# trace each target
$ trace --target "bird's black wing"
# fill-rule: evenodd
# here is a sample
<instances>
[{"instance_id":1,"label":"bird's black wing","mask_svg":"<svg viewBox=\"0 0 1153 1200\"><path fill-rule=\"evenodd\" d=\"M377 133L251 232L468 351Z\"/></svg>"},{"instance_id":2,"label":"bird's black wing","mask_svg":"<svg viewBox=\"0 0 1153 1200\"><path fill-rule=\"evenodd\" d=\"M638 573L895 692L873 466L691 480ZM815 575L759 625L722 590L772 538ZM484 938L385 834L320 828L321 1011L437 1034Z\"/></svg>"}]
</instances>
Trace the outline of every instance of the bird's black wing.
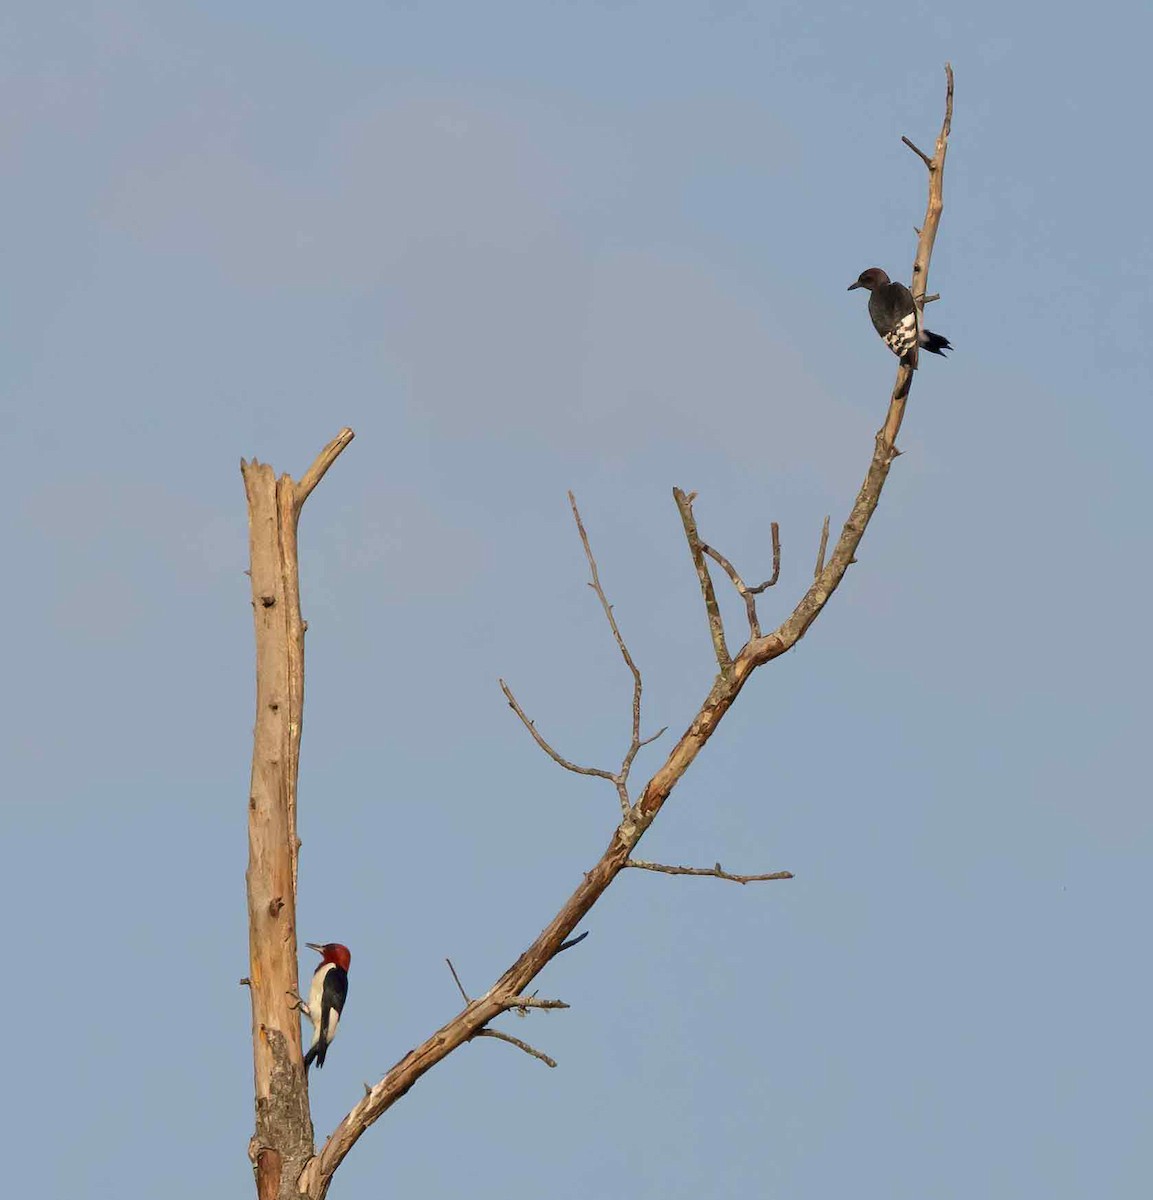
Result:
<instances>
[{"instance_id":1,"label":"bird's black wing","mask_svg":"<svg viewBox=\"0 0 1153 1200\"><path fill-rule=\"evenodd\" d=\"M920 316L911 293L905 285L898 283L889 283L874 290L870 296L869 313L876 330L892 351L903 360L908 360L915 368L920 340Z\"/></svg>"},{"instance_id":2,"label":"bird's black wing","mask_svg":"<svg viewBox=\"0 0 1153 1200\"><path fill-rule=\"evenodd\" d=\"M347 972L336 966L327 976L323 991L323 1004L331 1008L335 1008L338 1013L342 1012L347 995L348 983Z\"/></svg>"}]
</instances>

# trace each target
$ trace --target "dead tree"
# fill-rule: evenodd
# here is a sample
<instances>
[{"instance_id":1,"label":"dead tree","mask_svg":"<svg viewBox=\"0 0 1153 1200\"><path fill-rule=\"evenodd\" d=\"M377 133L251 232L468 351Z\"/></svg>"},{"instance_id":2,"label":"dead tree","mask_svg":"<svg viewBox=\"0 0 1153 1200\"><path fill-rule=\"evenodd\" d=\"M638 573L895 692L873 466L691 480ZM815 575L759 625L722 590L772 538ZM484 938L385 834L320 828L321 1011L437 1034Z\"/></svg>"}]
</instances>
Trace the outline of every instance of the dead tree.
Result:
<instances>
[{"instance_id":1,"label":"dead tree","mask_svg":"<svg viewBox=\"0 0 1153 1200\"><path fill-rule=\"evenodd\" d=\"M827 517L812 583L785 621L769 633L762 632L755 598L780 577L780 540L774 523L772 576L749 587L727 557L701 538L693 508L695 494L674 489L674 497L701 592L717 666L716 678L693 720L634 800L629 775L639 749L659 736L641 737L642 681L600 582L596 560L574 499L569 500L596 594L633 683L631 737L618 770L578 765L564 758L544 739L503 680L500 685L508 702L538 745L564 769L610 781L618 795L621 817L602 856L531 945L480 997L469 997L449 964L465 1004L459 1013L398 1062L354 1104L319 1151L315 1146L300 1037L295 903L299 844L296 829L296 786L303 712L304 622L301 618L296 533L303 503L354 436L346 427L327 445L299 482L255 461L241 463L249 508L252 593L256 635L257 701L249 814L248 908L250 937L249 987L252 1007L256 1124L250 1147L259 1200L324 1200L338 1166L364 1132L434 1066L473 1037L496 1037L555 1067L545 1053L490 1026L503 1012L567 1006L529 992L531 983L557 954L573 944L576 927L623 869L634 868L670 874L703 875L740 883L792 878L787 871L742 876L714 867L669 866L639 859L633 853L670 794L736 700L753 672L788 651L803 637L841 583L875 510L893 461L914 370L902 362L864 480L830 555ZM926 295L930 261L942 209L942 181L953 107L953 74L947 65L945 116L931 157L903 138L928 169L928 202L912 272L911 290L921 306L937 297ZM719 565L744 602L749 634L737 654L731 653L708 561Z\"/></svg>"}]
</instances>

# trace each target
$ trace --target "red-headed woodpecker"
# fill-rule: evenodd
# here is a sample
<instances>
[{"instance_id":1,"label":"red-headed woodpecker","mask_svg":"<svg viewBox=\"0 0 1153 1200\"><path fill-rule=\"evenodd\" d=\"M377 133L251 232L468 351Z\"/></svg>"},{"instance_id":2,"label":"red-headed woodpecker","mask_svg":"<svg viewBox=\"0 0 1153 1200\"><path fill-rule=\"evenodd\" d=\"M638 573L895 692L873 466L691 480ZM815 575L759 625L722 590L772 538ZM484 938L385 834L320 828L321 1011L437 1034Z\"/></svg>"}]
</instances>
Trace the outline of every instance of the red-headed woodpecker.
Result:
<instances>
[{"instance_id":1,"label":"red-headed woodpecker","mask_svg":"<svg viewBox=\"0 0 1153 1200\"><path fill-rule=\"evenodd\" d=\"M920 311L909 289L904 284L891 282L886 272L875 266L864 271L848 289L865 288L871 293L868 308L875 329L892 351L905 363L917 369L920 349L943 356L945 350L953 348L947 338L922 328Z\"/></svg>"},{"instance_id":2,"label":"red-headed woodpecker","mask_svg":"<svg viewBox=\"0 0 1153 1200\"><path fill-rule=\"evenodd\" d=\"M307 943L308 947L319 952L323 959L312 976L307 1012L314 1029L311 1046L304 1058L306 1072L314 1060L318 1068L323 1066L328 1046L335 1036L347 993L350 952L344 945L336 943L319 944Z\"/></svg>"}]
</instances>

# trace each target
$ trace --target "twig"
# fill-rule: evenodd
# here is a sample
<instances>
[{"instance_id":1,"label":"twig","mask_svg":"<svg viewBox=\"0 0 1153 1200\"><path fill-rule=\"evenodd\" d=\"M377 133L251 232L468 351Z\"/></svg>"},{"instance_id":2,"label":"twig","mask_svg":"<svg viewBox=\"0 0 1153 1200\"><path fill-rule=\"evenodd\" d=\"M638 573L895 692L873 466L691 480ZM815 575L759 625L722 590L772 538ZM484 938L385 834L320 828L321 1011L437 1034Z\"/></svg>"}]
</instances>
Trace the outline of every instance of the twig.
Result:
<instances>
[{"instance_id":1,"label":"twig","mask_svg":"<svg viewBox=\"0 0 1153 1200\"><path fill-rule=\"evenodd\" d=\"M781 554L778 522L773 521L771 525L771 530L773 553L773 572L769 579L753 587L746 585L729 560L713 547L701 542L702 552L713 558L726 572L745 604L751 639L759 638L762 634L757 610L755 597L776 584L780 575Z\"/></svg>"},{"instance_id":2,"label":"twig","mask_svg":"<svg viewBox=\"0 0 1153 1200\"><path fill-rule=\"evenodd\" d=\"M542 999L534 995L518 995L509 998L503 1002L503 1007L507 1010L517 1009L523 1011L532 1008L551 1010L568 1009L571 1005L560 1000L552 1000Z\"/></svg>"},{"instance_id":3,"label":"twig","mask_svg":"<svg viewBox=\"0 0 1153 1200\"><path fill-rule=\"evenodd\" d=\"M298 511L302 505L355 435L352 429L345 427L323 449L295 486L295 503Z\"/></svg>"},{"instance_id":4,"label":"twig","mask_svg":"<svg viewBox=\"0 0 1153 1200\"><path fill-rule=\"evenodd\" d=\"M519 1048L530 1055L541 1060L554 1069L558 1065L552 1058L535 1049L522 1040L498 1030L485 1027L477 1031L473 1037L490 1037L507 1042ZM451 960L446 957L446 962L466 1005L472 1003ZM587 932L579 937L571 940L567 945L574 945L587 936ZM366 1094L370 1094L371 1090L366 1084ZM548 1005L542 1002L541 1007L558 1005Z\"/></svg>"},{"instance_id":5,"label":"twig","mask_svg":"<svg viewBox=\"0 0 1153 1200\"><path fill-rule=\"evenodd\" d=\"M780 551L779 524L774 521L771 526L773 553L773 572L770 578L755 587L747 586L730 561L715 548L702 542L701 547L702 552L712 558L725 570L745 604L751 637L755 638L762 635L754 598L778 582L780 573Z\"/></svg>"},{"instance_id":6,"label":"twig","mask_svg":"<svg viewBox=\"0 0 1153 1200\"><path fill-rule=\"evenodd\" d=\"M776 585L779 579L781 563L781 551L779 531L779 524L775 520L771 524L771 532L773 556L773 571L771 577L761 584L749 589L753 594L760 594L768 588Z\"/></svg>"},{"instance_id":7,"label":"twig","mask_svg":"<svg viewBox=\"0 0 1153 1200\"><path fill-rule=\"evenodd\" d=\"M826 514L823 524L816 565L814 572L814 578L818 578L824 569L828 541L830 529L830 517Z\"/></svg>"},{"instance_id":8,"label":"twig","mask_svg":"<svg viewBox=\"0 0 1153 1200\"><path fill-rule=\"evenodd\" d=\"M529 719L504 680L500 679L499 684L510 706L518 716L537 744L559 765L565 769L574 773L606 779L615 783L617 778L613 773L599 768L579 766L562 757L538 732L533 721Z\"/></svg>"},{"instance_id":9,"label":"twig","mask_svg":"<svg viewBox=\"0 0 1153 1200\"><path fill-rule=\"evenodd\" d=\"M590 571L590 586L594 591L600 603L621 656L633 679L631 726L631 739L620 769L612 778L617 788L623 816L627 816L631 805L627 788L628 777L634 760L641 747L647 743L640 738L641 709L643 685L641 674L629 651L617 624L614 613L600 582L597 563L572 490L567 493L571 509Z\"/></svg>"},{"instance_id":10,"label":"twig","mask_svg":"<svg viewBox=\"0 0 1153 1200\"><path fill-rule=\"evenodd\" d=\"M501 1031L490 1028L485 1028L477 1031L474 1037L488 1037L500 1040L515 1046L531 1056L541 1061L551 1068L556 1068L558 1064L555 1060L522 1040Z\"/></svg>"},{"instance_id":11,"label":"twig","mask_svg":"<svg viewBox=\"0 0 1153 1200\"><path fill-rule=\"evenodd\" d=\"M646 870L662 874L713 877L742 884L753 882L793 879L793 873L786 871L762 874L742 875L733 874L723 870L719 862L712 868L698 868L660 864L634 858L630 858L624 865L628 867Z\"/></svg>"},{"instance_id":12,"label":"twig","mask_svg":"<svg viewBox=\"0 0 1153 1200\"><path fill-rule=\"evenodd\" d=\"M917 147L908 137L902 136L902 142L916 154L920 157L930 171L933 171L933 160Z\"/></svg>"},{"instance_id":13,"label":"twig","mask_svg":"<svg viewBox=\"0 0 1153 1200\"><path fill-rule=\"evenodd\" d=\"M599 599L614 639L624 661L633 678L632 729L634 742L639 740L642 687L642 678L621 634L611 605L608 601L600 582L597 564L573 493L570 489L568 496L572 512L590 571L591 578L589 584Z\"/></svg>"},{"instance_id":14,"label":"twig","mask_svg":"<svg viewBox=\"0 0 1153 1200\"><path fill-rule=\"evenodd\" d=\"M455 982L466 1004L471 1004L471 999L464 989L457 972L451 960L446 957L446 961Z\"/></svg>"},{"instance_id":15,"label":"twig","mask_svg":"<svg viewBox=\"0 0 1153 1200\"><path fill-rule=\"evenodd\" d=\"M614 640L633 680L630 742L617 772L577 765L559 755L536 729L535 723L528 718L503 679L499 682L506 699L540 747L559 765L572 772L606 779L613 783L617 791L622 815L627 821L631 812L631 800L628 789L629 774L639 750L657 739L667 730L666 726L646 739L640 737L641 707L643 686L641 673L630 653L618 626L612 606L609 602L600 581L597 563L574 496L570 490L568 498L590 571L589 586L597 596L607 620Z\"/></svg>"},{"instance_id":16,"label":"twig","mask_svg":"<svg viewBox=\"0 0 1153 1200\"><path fill-rule=\"evenodd\" d=\"M728 559L713 547L705 543L701 543L702 552L712 558L725 570L738 593L744 601L751 637L760 637L761 631L756 606L755 596L745 584L736 570Z\"/></svg>"},{"instance_id":17,"label":"twig","mask_svg":"<svg viewBox=\"0 0 1153 1200\"><path fill-rule=\"evenodd\" d=\"M723 676L728 674L733 664L726 643L723 623L692 508L697 493L685 493L681 488L674 488L673 493L682 521L686 538L698 577L706 610L710 633L719 670Z\"/></svg>"}]
</instances>

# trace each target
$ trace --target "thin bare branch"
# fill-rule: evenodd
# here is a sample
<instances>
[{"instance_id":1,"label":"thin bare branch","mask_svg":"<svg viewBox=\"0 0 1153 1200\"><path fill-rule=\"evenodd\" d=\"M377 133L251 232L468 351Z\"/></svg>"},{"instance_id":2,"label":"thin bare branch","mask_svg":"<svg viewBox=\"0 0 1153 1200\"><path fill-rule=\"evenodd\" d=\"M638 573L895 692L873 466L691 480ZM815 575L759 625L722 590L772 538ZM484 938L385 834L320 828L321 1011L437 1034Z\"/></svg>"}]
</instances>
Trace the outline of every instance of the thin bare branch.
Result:
<instances>
[{"instance_id":1,"label":"thin bare branch","mask_svg":"<svg viewBox=\"0 0 1153 1200\"><path fill-rule=\"evenodd\" d=\"M458 974L451 960L446 957L445 961L449 968L455 982L466 1005L471 1003L471 999L464 989Z\"/></svg>"},{"instance_id":2,"label":"thin bare branch","mask_svg":"<svg viewBox=\"0 0 1153 1200\"><path fill-rule=\"evenodd\" d=\"M570 1005L560 1000L554 1000L542 999L534 995L517 995L506 1000L502 1006L507 1010L525 1010L533 1008L549 1010L569 1009Z\"/></svg>"},{"instance_id":3,"label":"thin bare branch","mask_svg":"<svg viewBox=\"0 0 1153 1200\"><path fill-rule=\"evenodd\" d=\"M830 517L826 515L823 524L817 559L814 574L814 578L818 578L824 569L830 530Z\"/></svg>"},{"instance_id":4,"label":"thin bare branch","mask_svg":"<svg viewBox=\"0 0 1153 1200\"><path fill-rule=\"evenodd\" d=\"M705 543L701 543L702 552L712 558L725 570L738 593L744 601L751 637L755 638L762 635L756 605L755 595L745 584L739 574L728 559L713 547Z\"/></svg>"},{"instance_id":5,"label":"thin bare branch","mask_svg":"<svg viewBox=\"0 0 1153 1200\"><path fill-rule=\"evenodd\" d=\"M579 766L562 757L551 746L538 732L533 721L529 719L504 680L500 679L499 684L510 706L515 712L538 745L554 761L567 770L578 774L603 778L615 783L617 778L613 773L599 768Z\"/></svg>"},{"instance_id":6,"label":"thin bare branch","mask_svg":"<svg viewBox=\"0 0 1153 1200\"><path fill-rule=\"evenodd\" d=\"M556 1068L558 1064L554 1059L533 1047L524 1041L501 1031L491 1028L485 1028L478 1031L473 1037L487 1037L497 1039L510 1044L520 1049L529 1055L541 1061L551 1068Z\"/></svg>"},{"instance_id":7,"label":"thin bare branch","mask_svg":"<svg viewBox=\"0 0 1153 1200\"><path fill-rule=\"evenodd\" d=\"M783 880L795 878L791 872L783 871L762 874L740 875L724 871L718 861L713 868L699 868L665 865L638 859L630 858L624 865L631 868L635 868L663 874L711 877L743 884L753 882Z\"/></svg>"},{"instance_id":8,"label":"thin bare branch","mask_svg":"<svg viewBox=\"0 0 1153 1200\"><path fill-rule=\"evenodd\" d=\"M933 160L917 147L908 137L902 136L902 142L918 156L920 157L930 171L933 170Z\"/></svg>"},{"instance_id":9,"label":"thin bare branch","mask_svg":"<svg viewBox=\"0 0 1153 1200\"><path fill-rule=\"evenodd\" d=\"M618 627L612 607L607 598L600 582L597 564L573 493L570 489L568 496L572 512L590 571L590 586L598 597L617 646L625 663L633 678L632 721L632 742L622 772L627 778L627 771L639 745L641 712L642 686L641 674L632 657Z\"/></svg>"},{"instance_id":10,"label":"thin bare branch","mask_svg":"<svg viewBox=\"0 0 1153 1200\"><path fill-rule=\"evenodd\" d=\"M748 589L754 595L762 594L767 588L777 585L780 576L781 560L781 548L778 522L774 521L771 524L771 532L773 556L773 572L769 579L754 587Z\"/></svg>"},{"instance_id":11,"label":"thin bare branch","mask_svg":"<svg viewBox=\"0 0 1153 1200\"><path fill-rule=\"evenodd\" d=\"M710 633L719 670L723 676L731 670L732 662L726 643L723 623L692 508L697 493L685 493L681 488L674 488L673 493L682 521L686 538L698 577L706 610Z\"/></svg>"},{"instance_id":12,"label":"thin bare branch","mask_svg":"<svg viewBox=\"0 0 1153 1200\"><path fill-rule=\"evenodd\" d=\"M600 582L598 567L574 494L570 489L568 498L590 571L590 586L596 594L604 612L615 642L633 679L631 726L630 741L619 770L613 778L618 794L622 815L627 818L631 805L628 789L628 779L634 761L640 749L660 735L641 740L640 731L643 687L641 673L629 651L618 626L612 606L609 602Z\"/></svg>"},{"instance_id":13,"label":"thin bare branch","mask_svg":"<svg viewBox=\"0 0 1153 1200\"><path fill-rule=\"evenodd\" d=\"M613 783L617 791L623 818L628 819L631 808L628 780L633 763L640 749L660 736L664 729L646 739L640 737L641 708L643 689L642 676L620 631L613 609L600 582L598 566L574 495L570 490L568 498L590 572L589 586L598 598L621 656L633 679L630 741L618 772L612 772L599 768L581 767L560 756L539 733L518 703L504 680L499 681L507 700L541 748L559 765L572 772L606 779Z\"/></svg>"},{"instance_id":14,"label":"thin bare branch","mask_svg":"<svg viewBox=\"0 0 1153 1200\"><path fill-rule=\"evenodd\" d=\"M731 562L711 545L701 542L701 551L719 564L729 577L745 605L751 640L759 638L762 634L755 598L769 587L775 586L779 579L781 554L780 548L779 525L774 520L771 524L773 555L773 572L770 578L758 585L751 587L745 583Z\"/></svg>"},{"instance_id":15,"label":"thin bare branch","mask_svg":"<svg viewBox=\"0 0 1153 1200\"><path fill-rule=\"evenodd\" d=\"M355 435L351 428L345 427L323 449L295 486L295 500L297 509L299 509Z\"/></svg>"}]
</instances>

